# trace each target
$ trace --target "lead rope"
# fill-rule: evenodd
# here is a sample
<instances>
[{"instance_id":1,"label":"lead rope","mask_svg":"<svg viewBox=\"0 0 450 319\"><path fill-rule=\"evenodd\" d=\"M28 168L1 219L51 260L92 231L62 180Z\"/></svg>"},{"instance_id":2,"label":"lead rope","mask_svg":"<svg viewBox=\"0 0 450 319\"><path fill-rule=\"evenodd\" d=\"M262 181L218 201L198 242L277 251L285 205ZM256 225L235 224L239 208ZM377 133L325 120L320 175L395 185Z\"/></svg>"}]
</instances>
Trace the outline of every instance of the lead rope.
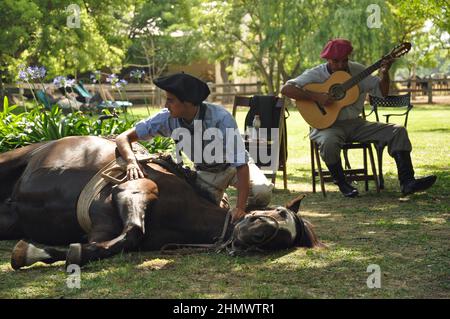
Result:
<instances>
[{"instance_id":1,"label":"lead rope","mask_svg":"<svg viewBox=\"0 0 450 319\"><path fill-rule=\"evenodd\" d=\"M220 248L225 244L228 245L229 241L223 244L228 227L230 223L231 215L231 208L227 213L224 223L223 228L221 235L215 243L211 244L187 244L169 243L162 246L160 250L161 254L179 254L178 250L183 249L190 248L196 252L200 251L211 252L211 251L220 252Z\"/></svg>"}]
</instances>

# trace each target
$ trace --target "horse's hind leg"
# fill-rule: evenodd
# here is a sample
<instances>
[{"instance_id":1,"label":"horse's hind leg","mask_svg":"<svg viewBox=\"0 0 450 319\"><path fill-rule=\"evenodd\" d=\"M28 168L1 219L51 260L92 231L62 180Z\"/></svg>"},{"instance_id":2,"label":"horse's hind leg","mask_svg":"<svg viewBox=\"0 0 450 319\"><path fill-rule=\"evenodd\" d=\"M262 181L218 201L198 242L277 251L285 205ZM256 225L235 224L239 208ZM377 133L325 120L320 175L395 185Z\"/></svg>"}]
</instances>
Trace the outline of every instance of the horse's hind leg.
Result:
<instances>
[{"instance_id":1,"label":"horse's hind leg","mask_svg":"<svg viewBox=\"0 0 450 319\"><path fill-rule=\"evenodd\" d=\"M13 249L11 259L11 265L14 270L21 269L19 268L30 266L37 262L42 262L47 264L51 264L58 261L66 261L69 257L69 260L74 253L80 244L72 244L69 249L63 249L46 246L37 247L36 245L27 242L23 240L20 240ZM93 239L97 240L101 239L106 240L106 238L111 238L113 237L106 233L101 233L94 236Z\"/></svg>"}]
</instances>

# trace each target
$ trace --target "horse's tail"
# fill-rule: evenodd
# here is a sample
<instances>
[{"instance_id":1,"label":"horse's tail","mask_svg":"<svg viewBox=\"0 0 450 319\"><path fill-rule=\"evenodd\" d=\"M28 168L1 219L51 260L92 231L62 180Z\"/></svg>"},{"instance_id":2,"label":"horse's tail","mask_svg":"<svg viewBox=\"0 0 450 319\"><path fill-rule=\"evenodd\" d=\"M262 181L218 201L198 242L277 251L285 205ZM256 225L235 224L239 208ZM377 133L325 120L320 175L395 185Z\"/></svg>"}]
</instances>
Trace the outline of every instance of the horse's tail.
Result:
<instances>
[{"instance_id":1,"label":"horse's tail","mask_svg":"<svg viewBox=\"0 0 450 319\"><path fill-rule=\"evenodd\" d=\"M0 154L0 202L9 197L11 193L13 186L23 172L33 155L50 142L41 142L16 149Z\"/></svg>"}]
</instances>

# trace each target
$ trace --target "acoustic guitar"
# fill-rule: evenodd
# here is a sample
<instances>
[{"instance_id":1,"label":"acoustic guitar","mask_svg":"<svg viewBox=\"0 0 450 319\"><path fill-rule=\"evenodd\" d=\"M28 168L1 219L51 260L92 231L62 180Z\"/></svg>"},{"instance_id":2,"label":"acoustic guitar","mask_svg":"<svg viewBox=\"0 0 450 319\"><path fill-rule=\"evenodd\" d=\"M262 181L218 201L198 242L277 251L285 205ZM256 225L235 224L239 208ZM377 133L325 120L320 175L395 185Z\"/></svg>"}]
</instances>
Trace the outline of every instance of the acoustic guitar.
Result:
<instances>
[{"instance_id":1,"label":"acoustic guitar","mask_svg":"<svg viewBox=\"0 0 450 319\"><path fill-rule=\"evenodd\" d=\"M331 77L323 83L311 83L302 87L306 90L319 93L327 93L333 98L334 102L326 106L314 101L304 99L296 100L296 105L302 116L309 125L318 129L322 129L330 127L336 120L339 114L340 110L356 102L359 97L359 88L357 84L376 70L380 68L383 60L390 58L396 59L406 54L411 48L411 43L404 42L395 47L389 54L384 56L375 63L353 77L348 73L344 71L339 71L332 73Z\"/></svg>"}]
</instances>

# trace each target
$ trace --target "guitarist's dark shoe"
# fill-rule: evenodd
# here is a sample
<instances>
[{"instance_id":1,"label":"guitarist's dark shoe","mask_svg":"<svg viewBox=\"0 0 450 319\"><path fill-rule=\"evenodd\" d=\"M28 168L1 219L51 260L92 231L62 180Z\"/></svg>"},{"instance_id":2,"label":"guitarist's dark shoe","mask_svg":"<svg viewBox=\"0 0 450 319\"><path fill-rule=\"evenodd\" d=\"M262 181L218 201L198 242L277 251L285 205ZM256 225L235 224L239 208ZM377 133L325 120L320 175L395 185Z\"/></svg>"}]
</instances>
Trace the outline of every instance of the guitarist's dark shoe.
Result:
<instances>
[{"instance_id":1,"label":"guitarist's dark shoe","mask_svg":"<svg viewBox=\"0 0 450 319\"><path fill-rule=\"evenodd\" d=\"M357 197L359 194L358 190L345 181L340 183L334 183L337 184L342 194L346 197L351 197L349 198Z\"/></svg>"},{"instance_id":2,"label":"guitarist's dark shoe","mask_svg":"<svg viewBox=\"0 0 450 319\"><path fill-rule=\"evenodd\" d=\"M406 151L401 151L393 154L395 160L397 165L399 181L400 181L401 191L403 195L408 195L417 192L423 191L431 187L435 183L437 176L433 175L422 178L416 179L414 177L414 171L411 160L410 152Z\"/></svg>"},{"instance_id":3,"label":"guitarist's dark shoe","mask_svg":"<svg viewBox=\"0 0 450 319\"><path fill-rule=\"evenodd\" d=\"M418 192L423 191L424 191L432 186L435 182L437 178L437 176L433 175L422 178L416 179L415 179L403 184L401 184L401 191L403 195L407 195Z\"/></svg>"},{"instance_id":4,"label":"guitarist's dark shoe","mask_svg":"<svg viewBox=\"0 0 450 319\"><path fill-rule=\"evenodd\" d=\"M334 179L336 184L341 192L345 197L349 197L351 198L355 197L359 195L358 190L349 184L345 179L345 175L342 166L341 162L339 161L338 163L330 165L328 163L327 166L331 175Z\"/></svg>"}]
</instances>

